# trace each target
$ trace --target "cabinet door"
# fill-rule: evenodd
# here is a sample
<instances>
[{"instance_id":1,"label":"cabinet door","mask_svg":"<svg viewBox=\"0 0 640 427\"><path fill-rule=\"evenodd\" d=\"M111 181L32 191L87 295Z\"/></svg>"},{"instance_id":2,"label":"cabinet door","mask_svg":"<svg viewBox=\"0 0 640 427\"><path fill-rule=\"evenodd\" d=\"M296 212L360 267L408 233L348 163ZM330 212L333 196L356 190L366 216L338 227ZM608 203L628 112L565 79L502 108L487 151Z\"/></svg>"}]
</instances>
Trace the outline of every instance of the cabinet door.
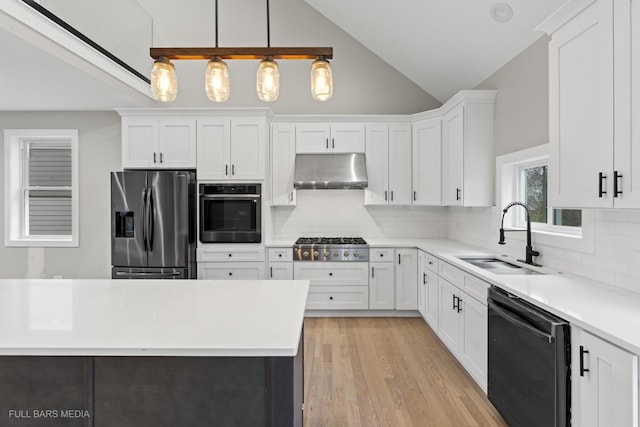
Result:
<instances>
[{"instance_id":1,"label":"cabinet door","mask_svg":"<svg viewBox=\"0 0 640 427\"><path fill-rule=\"evenodd\" d=\"M389 164L389 129L387 125L366 125L366 162L368 182L368 186L365 190L365 205L384 205L388 204Z\"/></svg>"},{"instance_id":2,"label":"cabinet door","mask_svg":"<svg viewBox=\"0 0 640 427\"><path fill-rule=\"evenodd\" d=\"M293 264L290 262L273 262L269 264L268 279L275 280L293 280Z\"/></svg>"},{"instance_id":3,"label":"cabinet door","mask_svg":"<svg viewBox=\"0 0 640 427\"><path fill-rule=\"evenodd\" d=\"M437 334L439 330L438 324L439 310L439 278L437 274L427 268L425 272L426 290L425 301L425 313L424 317L426 321Z\"/></svg>"},{"instance_id":4,"label":"cabinet door","mask_svg":"<svg viewBox=\"0 0 640 427\"><path fill-rule=\"evenodd\" d=\"M196 167L196 121L192 119L180 120L169 120L163 119L159 121L159 144L158 148L159 154L159 163L162 168L176 169L185 168L191 169Z\"/></svg>"},{"instance_id":5,"label":"cabinet door","mask_svg":"<svg viewBox=\"0 0 640 427\"><path fill-rule=\"evenodd\" d=\"M335 124L331 126L331 140L329 146L331 150L336 153L365 153L365 128L363 124L355 124L345 123L343 124Z\"/></svg>"},{"instance_id":6,"label":"cabinet door","mask_svg":"<svg viewBox=\"0 0 640 427\"><path fill-rule=\"evenodd\" d=\"M123 119L122 130L122 167L126 169L139 168L153 168L158 167L159 156L157 143L158 139L158 122L155 120L129 120Z\"/></svg>"},{"instance_id":7,"label":"cabinet door","mask_svg":"<svg viewBox=\"0 0 640 427\"><path fill-rule=\"evenodd\" d=\"M222 180L229 179L230 175L230 124L228 119L210 119L198 120L197 125L197 171L199 180Z\"/></svg>"},{"instance_id":8,"label":"cabinet door","mask_svg":"<svg viewBox=\"0 0 640 427\"><path fill-rule=\"evenodd\" d=\"M411 205L412 201L411 172L411 157L412 153L411 146L411 129L410 125L389 125L389 178L390 204L397 205Z\"/></svg>"},{"instance_id":9,"label":"cabinet door","mask_svg":"<svg viewBox=\"0 0 640 427\"><path fill-rule=\"evenodd\" d=\"M215 262L211 263L197 263L198 279L213 280L264 280L265 276L264 266L264 262L234 262L218 263Z\"/></svg>"},{"instance_id":10,"label":"cabinet door","mask_svg":"<svg viewBox=\"0 0 640 427\"><path fill-rule=\"evenodd\" d=\"M295 206L296 202L296 191L293 187L293 179L295 160L295 126L287 124L273 124L272 129L271 154L271 175L272 179L271 206Z\"/></svg>"},{"instance_id":11,"label":"cabinet door","mask_svg":"<svg viewBox=\"0 0 640 427\"><path fill-rule=\"evenodd\" d=\"M418 250L418 283L418 310L422 317L426 320L426 307L427 297L426 286L427 282L426 275L426 254L424 251Z\"/></svg>"},{"instance_id":12,"label":"cabinet door","mask_svg":"<svg viewBox=\"0 0 640 427\"><path fill-rule=\"evenodd\" d=\"M266 121L258 119L231 119L230 167L230 178L242 180L248 179L263 180L265 177L265 162L266 142L265 138L266 130Z\"/></svg>"},{"instance_id":13,"label":"cabinet door","mask_svg":"<svg viewBox=\"0 0 640 427\"><path fill-rule=\"evenodd\" d=\"M637 427L638 419L638 357L585 331L572 327L572 398L575 403L572 406L572 424L584 427L632 426ZM580 372L581 347L583 350L582 359L582 365L586 371Z\"/></svg>"},{"instance_id":14,"label":"cabinet door","mask_svg":"<svg viewBox=\"0 0 640 427\"><path fill-rule=\"evenodd\" d=\"M326 124L301 124L296 126L296 153L322 153L330 151L330 126Z\"/></svg>"},{"instance_id":15,"label":"cabinet door","mask_svg":"<svg viewBox=\"0 0 640 427\"><path fill-rule=\"evenodd\" d=\"M395 308L398 310L417 310L418 306L417 274L418 270L417 261L417 249L396 249L395 288L396 293L395 302Z\"/></svg>"},{"instance_id":16,"label":"cabinet door","mask_svg":"<svg viewBox=\"0 0 640 427\"><path fill-rule=\"evenodd\" d=\"M394 262L372 262L370 265L369 292L369 307L371 310L388 309L392 310L395 306L394 301L395 294L394 283L395 278L394 273Z\"/></svg>"},{"instance_id":17,"label":"cabinet door","mask_svg":"<svg viewBox=\"0 0 640 427\"><path fill-rule=\"evenodd\" d=\"M441 277L439 280L440 299L439 310L439 337L452 352L457 356L461 338L461 318L456 307L456 299L460 294L459 289L448 282Z\"/></svg>"},{"instance_id":18,"label":"cabinet door","mask_svg":"<svg viewBox=\"0 0 640 427\"><path fill-rule=\"evenodd\" d=\"M614 55L616 72L615 99L615 156L614 160L616 172L622 176L619 180L618 185L621 192L614 201L615 207L626 208L640 208L640 142L640 119L637 113L640 109L640 73L631 71L640 69L640 23L640 4L636 1L625 0L616 4L614 21L616 36L616 51L620 55ZM628 63L623 62L627 57L624 51L632 53ZM630 33L629 38L624 37Z\"/></svg>"},{"instance_id":19,"label":"cabinet door","mask_svg":"<svg viewBox=\"0 0 640 427\"><path fill-rule=\"evenodd\" d=\"M550 94L550 154L548 193L549 205L556 207L609 207L613 205L612 199L614 124L614 63L613 0L600 0L593 3L555 32L549 44ZM606 176L602 185L607 194L599 198L599 172Z\"/></svg>"},{"instance_id":20,"label":"cabinet door","mask_svg":"<svg viewBox=\"0 0 640 427\"><path fill-rule=\"evenodd\" d=\"M465 123L464 116L464 105L460 104L459 106L455 107L444 116L443 121L443 165L444 169L443 174L444 180L443 191L444 205L451 206L459 206L463 204L464 190L463 186L464 154L464 140L465 136L464 127Z\"/></svg>"},{"instance_id":21,"label":"cabinet door","mask_svg":"<svg viewBox=\"0 0 640 427\"><path fill-rule=\"evenodd\" d=\"M413 149L413 168L412 166L413 178L412 182L413 188L413 205L433 205L437 206L442 204L442 139L441 124L442 120L439 118L434 118L421 121L413 125L412 151Z\"/></svg>"},{"instance_id":22,"label":"cabinet door","mask_svg":"<svg viewBox=\"0 0 640 427\"><path fill-rule=\"evenodd\" d=\"M461 363L481 387L485 392L487 388L487 364L488 342L488 318L487 307L465 293L462 293L460 302L462 310L461 313L463 324L461 330L462 334L459 347Z\"/></svg>"}]
</instances>

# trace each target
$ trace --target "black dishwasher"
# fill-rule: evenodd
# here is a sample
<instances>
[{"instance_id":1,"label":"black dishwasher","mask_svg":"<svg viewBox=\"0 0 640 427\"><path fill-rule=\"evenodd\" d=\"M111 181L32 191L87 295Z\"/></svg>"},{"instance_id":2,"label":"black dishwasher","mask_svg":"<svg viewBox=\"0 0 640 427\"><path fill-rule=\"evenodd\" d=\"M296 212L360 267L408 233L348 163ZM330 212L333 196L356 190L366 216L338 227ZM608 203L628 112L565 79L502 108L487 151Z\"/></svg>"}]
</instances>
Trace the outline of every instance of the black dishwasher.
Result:
<instances>
[{"instance_id":1,"label":"black dishwasher","mask_svg":"<svg viewBox=\"0 0 640 427\"><path fill-rule=\"evenodd\" d=\"M570 425L570 331L568 322L521 299L493 285L489 290L488 305L488 398L511 427L566 427Z\"/></svg>"}]
</instances>

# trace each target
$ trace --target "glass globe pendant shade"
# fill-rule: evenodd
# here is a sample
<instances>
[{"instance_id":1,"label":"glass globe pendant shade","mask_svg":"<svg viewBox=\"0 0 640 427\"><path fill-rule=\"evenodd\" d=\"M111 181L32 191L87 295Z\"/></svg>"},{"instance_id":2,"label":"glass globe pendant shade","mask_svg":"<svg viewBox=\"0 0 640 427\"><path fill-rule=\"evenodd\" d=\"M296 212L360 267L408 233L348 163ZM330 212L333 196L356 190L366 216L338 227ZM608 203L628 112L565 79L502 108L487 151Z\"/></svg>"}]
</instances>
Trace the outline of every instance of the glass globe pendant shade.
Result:
<instances>
[{"instance_id":1,"label":"glass globe pendant shade","mask_svg":"<svg viewBox=\"0 0 640 427\"><path fill-rule=\"evenodd\" d=\"M260 100L267 102L275 101L278 97L279 93L279 73L277 64L270 56L261 61L257 73L257 82L256 86L257 90L257 94Z\"/></svg>"},{"instance_id":2,"label":"glass globe pendant shade","mask_svg":"<svg viewBox=\"0 0 640 427\"><path fill-rule=\"evenodd\" d=\"M165 56L155 60L150 76L152 93L155 99L164 102L171 102L175 100L178 92L177 84L177 77L174 65Z\"/></svg>"},{"instance_id":3,"label":"glass globe pendant shade","mask_svg":"<svg viewBox=\"0 0 640 427\"><path fill-rule=\"evenodd\" d=\"M223 102L228 100L230 91L230 79L227 64L216 56L208 63L205 75L205 85L207 94L209 99L216 102Z\"/></svg>"},{"instance_id":4,"label":"glass globe pendant shade","mask_svg":"<svg viewBox=\"0 0 640 427\"><path fill-rule=\"evenodd\" d=\"M311 72L311 91L313 99L319 101L325 101L331 98L333 94L333 81L331 68L329 62L325 59L317 59L312 63Z\"/></svg>"}]
</instances>

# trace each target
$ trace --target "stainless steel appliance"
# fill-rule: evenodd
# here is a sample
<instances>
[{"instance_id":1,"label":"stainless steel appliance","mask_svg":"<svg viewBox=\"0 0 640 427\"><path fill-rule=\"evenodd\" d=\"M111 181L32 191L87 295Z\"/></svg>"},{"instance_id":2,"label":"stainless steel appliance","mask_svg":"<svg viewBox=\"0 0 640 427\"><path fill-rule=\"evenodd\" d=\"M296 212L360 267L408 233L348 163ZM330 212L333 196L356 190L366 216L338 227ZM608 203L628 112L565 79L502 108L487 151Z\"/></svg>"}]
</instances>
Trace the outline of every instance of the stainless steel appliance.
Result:
<instances>
[{"instance_id":1,"label":"stainless steel appliance","mask_svg":"<svg viewBox=\"0 0 640 427\"><path fill-rule=\"evenodd\" d=\"M125 171L111 173L111 252L112 278L117 279L129 278L158 279L189 279L196 278L195 248L196 244L196 194L195 173L187 171Z\"/></svg>"},{"instance_id":2,"label":"stainless steel appliance","mask_svg":"<svg viewBox=\"0 0 640 427\"><path fill-rule=\"evenodd\" d=\"M336 262L345 261L369 261L369 246L363 238L357 237L337 237L333 238L313 237L301 237L295 243L293 250L293 257L294 261L332 261Z\"/></svg>"},{"instance_id":3,"label":"stainless steel appliance","mask_svg":"<svg viewBox=\"0 0 640 427\"><path fill-rule=\"evenodd\" d=\"M294 188L299 189L360 189L367 188L368 184L367 171L364 153L305 153L296 155L294 174Z\"/></svg>"},{"instance_id":4,"label":"stainless steel appliance","mask_svg":"<svg viewBox=\"0 0 640 427\"><path fill-rule=\"evenodd\" d=\"M200 241L204 243L261 243L261 184L241 184L220 183L216 184L199 184L200 216Z\"/></svg>"},{"instance_id":5,"label":"stainless steel appliance","mask_svg":"<svg viewBox=\"0 0 640 427\"><path fill-rule=\"evenodd\" d=\"M562 427L570 425L570 331L568 322L529 303L493 285L489 290L488 303L488 397L510 426L545 427Z\"/></svg>"}]
</instances>

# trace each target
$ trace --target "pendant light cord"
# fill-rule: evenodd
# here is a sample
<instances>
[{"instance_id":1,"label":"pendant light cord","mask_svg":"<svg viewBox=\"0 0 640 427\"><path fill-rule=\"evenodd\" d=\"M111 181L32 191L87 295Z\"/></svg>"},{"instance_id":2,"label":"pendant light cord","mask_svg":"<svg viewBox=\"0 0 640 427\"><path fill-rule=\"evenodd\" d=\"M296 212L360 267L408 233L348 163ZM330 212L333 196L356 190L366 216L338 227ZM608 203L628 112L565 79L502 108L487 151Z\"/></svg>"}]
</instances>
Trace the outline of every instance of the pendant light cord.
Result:
<instances>
[{"instance_id":1,"label":"pendant light cord","mask_svg":"<svg viewBox=\"0 0 640 427\"><path fill-rule=\"evenodd\" d=\"M267 47L271 47L270 44L270 21L269 4L269 0L266 0L267 10Z\"/></svg>"},{"instance_id":2,"label":"pendant light cord","mask_svg":"<svg viewBox=\"0 0 640 427\"><path fill-rule=\"evenodd\" d=\"M220 47L218 45L218 0L215 0L215 46L216 48Z\"/></svg>"}]
</instances>

